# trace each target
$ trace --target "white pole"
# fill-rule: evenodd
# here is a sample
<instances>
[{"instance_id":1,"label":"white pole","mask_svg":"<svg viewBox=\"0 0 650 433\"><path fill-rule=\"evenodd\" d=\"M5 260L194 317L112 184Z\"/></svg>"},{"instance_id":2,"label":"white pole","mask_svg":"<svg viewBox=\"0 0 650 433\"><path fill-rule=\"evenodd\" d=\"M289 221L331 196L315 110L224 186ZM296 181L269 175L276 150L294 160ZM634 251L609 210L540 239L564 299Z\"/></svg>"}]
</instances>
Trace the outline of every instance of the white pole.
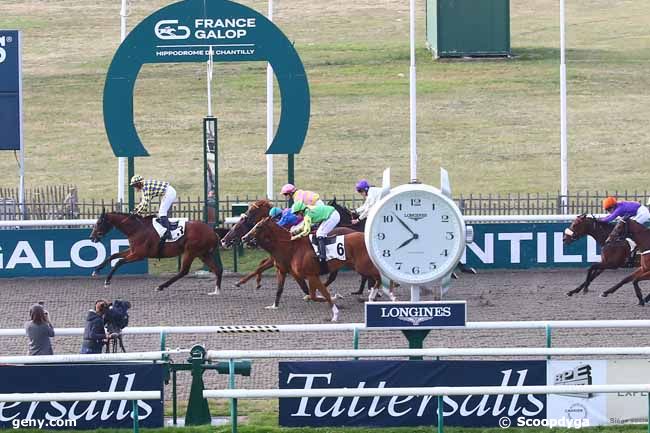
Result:
<instances>
[{"instance_id":1,"label":"white pole","mask_svg":"<svg viewBox=\"0 0 650 433\"><path fill-rule=\"evenodd\" d=\"M24 152L23 113L22 77L22 35L20 31L18 34L18 71L19 75L18 79L19 109L19 148L20 146L19 155L19 206L21 214L21 219L25 219L25 208L24 204L25 198L25 170L24 165L25 163Z\"/></svg>"},{"instance_id":2,"label":"white pole","mask_svg":"<svg viewBox=\"0 0 650 433\"><path fill-rule=\"evenodd\" d=\"M409 71L410 93L410 177L411 181L417 181L417 158L416 135L416 76L415 53L415 0L410 0L410 66Z\"/></svg>"},{"instance_id":3,"label":"white pole","mask_svg":"<svg viewBox=\"0 0 650 433\"><path fill-rule=\"evenodd\" d=\"M567 137L567 100L566 77L566 64L565 51L566 47L565 40L565 0L560 0L560 51L561 55L560 64L561 121L561 192L562 212L567 213L568 177L568 165L567 156L568 152Z\"/></svg>"},{"instance_id":4,"label":"white pole","mask_svg":"<svg viewBox=\"0 0 650 433\"><path fill-rule=\"evenodd\" d=\"M117 200L120 204L124 203L125 199L125 164L126 158L122 157L118 157L118 195ZM126 37L126 28L127 6L127 0L122 0L121 3L120 15L121 19L121 25L120 42L123 42Z\"/></svg>"},{"instance_id":5,"label":"white pole","mask_svg":"<svg viewBox=\"0 0 650 433\"><path fill-rule=\"evenodd\" d=\"M211 45L209 48L209 58L207 64L207 112L208 117L212 117L213 114L212 109L212 101L211 86L213 74L213 48ZM216 159L216 154L215 157Z\"/></svg>"},{"instance_id":6,"label":"white pole","mask_svg":"<svg viewBox=\"0 0 650 433\"><path fill-rule=\"evenodd\" d=\"M60 402L65 401L96 401L112 400L110 401L121 400L133 401L140 400L157 400L161 398L161 391L127 391L125 392L73 392L51 393L30 393L0 394L0 401L7 403L20 402L47 402L56 401Z\"/></svg>"},{"instance_id":7,"label":"white pole","mask_svg":"<svg viewBox=\"0 0 650 433\"><path fill-rule=\"evenodd\" d=\"M267 84L267 150L273 141L274 123L274 100L273 96L274 88L274 83L273 70L269 62L267 65L267 70L266 74ZM274 196L273 180L274 176L274 170L273 155L267 153L266 158L266 167L267 171L266 184L266 195L269 200L273 200ZM273 19L273 0L269 0L268 5L268 18L271 22Z\"/></svg>"}]
</instances>

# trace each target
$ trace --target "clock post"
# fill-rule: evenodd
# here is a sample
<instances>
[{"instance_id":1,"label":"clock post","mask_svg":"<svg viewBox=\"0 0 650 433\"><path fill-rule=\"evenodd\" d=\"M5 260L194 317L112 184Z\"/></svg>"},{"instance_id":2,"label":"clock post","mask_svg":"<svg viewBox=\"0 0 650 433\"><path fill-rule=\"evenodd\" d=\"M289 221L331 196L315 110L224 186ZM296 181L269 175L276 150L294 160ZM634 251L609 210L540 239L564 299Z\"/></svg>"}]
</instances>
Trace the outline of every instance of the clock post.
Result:
<instances>
[{"instance_id":1,"label":"clock post","mask_svg":"<svg viewBox=\"0 0 650 433\"><path fill-rule=\"evenodd\" d=\"M382 312L377 318L380 327L402 330L409 343L409 348L422 348L424 341L431 329L453 326L464 326L466 314L464 301L462 311L448 302L420 302L421 288L440 284L440 299L447 292L451 277L464 251L468 233L462 214L452 199L447 172L441 168L441 190L415 181L394 188L378 202L369 215L364 234L366 246L371 259L382 275L382 283L391 280L411 289L411 302L403 302L397 307L390 303L366 302L366 327L369 322L368 313L377 307ZM386 326L384 322L391 322L392 326ZM453 310L455 317L451 317Z\"/></svg>"}]
</instances>

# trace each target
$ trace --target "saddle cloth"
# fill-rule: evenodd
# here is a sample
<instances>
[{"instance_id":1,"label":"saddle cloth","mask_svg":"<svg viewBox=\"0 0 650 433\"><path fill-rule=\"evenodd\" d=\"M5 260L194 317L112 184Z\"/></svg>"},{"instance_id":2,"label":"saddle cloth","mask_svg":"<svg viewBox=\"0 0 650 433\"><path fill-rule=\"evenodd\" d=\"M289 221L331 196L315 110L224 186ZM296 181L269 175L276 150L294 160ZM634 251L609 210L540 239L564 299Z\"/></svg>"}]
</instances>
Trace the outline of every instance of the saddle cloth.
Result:
<instances>
[{"instance_id":1,"label":"saddle cloth","mask_svg":"<svg viewBox=\"0 0 650 433\"><path fill-rule=\"evenodd\" d=\"M333 259L345 261L346 259L344 237L343 235L337 236L327 237L325 241L326 247L326 260L333 260ZM311 234L310 233L309 238L316 255L318 255L318 241L315 235Z\"/></svg>"},{"instance_id":2,"label":"saddle cloth","mask_svg":"<svg viewBox=\"0 0 650 433\"><path fill-rule=\"evenodd\" d=\"M181 218L179 219L169 219L170 225L172 229L170 238L165 241L167 242L174 242L181 238L185 233L185 226L188 219L186 218ZM165 233L166 229L159 223L157 218L153 218L152 223L154 228L160 237Z\"/></svg>"}]
</instances>

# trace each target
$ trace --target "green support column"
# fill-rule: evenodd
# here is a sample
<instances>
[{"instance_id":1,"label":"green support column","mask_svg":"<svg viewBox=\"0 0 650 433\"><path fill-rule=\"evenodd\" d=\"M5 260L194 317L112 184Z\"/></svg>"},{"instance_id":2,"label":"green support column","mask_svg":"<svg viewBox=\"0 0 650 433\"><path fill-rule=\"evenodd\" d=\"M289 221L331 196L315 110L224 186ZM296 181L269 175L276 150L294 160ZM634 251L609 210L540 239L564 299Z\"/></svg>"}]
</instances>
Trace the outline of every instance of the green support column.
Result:
<instances>
[{"instance_id":1,"label":"green support column","mask_svg":"<svg viewBox=\"0 0 650 433\"><path fill-rule=\"evenodd\" d=\"M133 427L133 432L135 433L139 433L139 414L138 401L133 399L132 403L132 407Z\"/></svg>"},{"instance_id":2,"label":"green support column","mask_svg":"<svg viewBox=\"0 0 650 433\"><path fill-rule=\"evenodd\" d=\"M231 433L237 433L238 429L238 424L237 420L238 416L238 407L237 409L238 400L234 397L231 401ZM229 389L235 389L236 386L235 381L235 363L233 359L228 360L229 380Z\"/></svg>"},{"instance_id":3,"label":"green support column","mask_svg":"<svg viewBox=\"0 0 650 433\"><path fill-rule=\"evenodd\" d=\"M430 330L426 329L427 330L401 330L406 337L409 343L409 349L422 349L424 340L429 334ZM411 360L422 360L422 356L414 356L408 358Z\"/></svg>"},{"instance_id":4,"label":"green support column","mask_svg":"<svg viewBox=\"0 0 650 433\"><path fill-rule=\"evenodd\" d=\"M440 433L444 433L444 422L443 401L443 396L438 396L437 399L438 410L437 411L437 432Z\"/></svg>"},{"instance_id":5,"label":"green support column","mask_svg":"<svg viewBox=\"0 0 650 433\"><path fill-rule=\"evenodd\" d=\"M197 345L191 349L189 361L191 365L192 382L191 386L190 395L185 421L185 426L194 425L211 425L211 417L207 399L203 398L204 384L202 377L204 369L206 350L201 346Z\"/></svg>"}]
</instances>

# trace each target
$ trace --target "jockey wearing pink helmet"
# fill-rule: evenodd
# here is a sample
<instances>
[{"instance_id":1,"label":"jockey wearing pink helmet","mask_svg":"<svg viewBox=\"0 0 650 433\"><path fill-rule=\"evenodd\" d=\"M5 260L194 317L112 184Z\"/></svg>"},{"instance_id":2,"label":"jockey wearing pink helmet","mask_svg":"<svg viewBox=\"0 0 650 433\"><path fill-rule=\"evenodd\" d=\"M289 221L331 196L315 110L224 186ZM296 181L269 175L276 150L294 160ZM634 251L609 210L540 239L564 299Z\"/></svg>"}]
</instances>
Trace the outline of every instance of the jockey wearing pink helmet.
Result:
<instances>
[{"instance_id":1,"label":"jockey wearing pink helmet","mask_svg":"<svg viewBox=\"0 0 650 433\"><path fill-rule=\"evenodd\" d=\"M300 190L296 188L293 184L288 183L281 188L281 192L287 200L291 199L295 202L301 201L309 206L324 205L318 194L314 192L306 190Z\"/></svg>"}]
</instances>

